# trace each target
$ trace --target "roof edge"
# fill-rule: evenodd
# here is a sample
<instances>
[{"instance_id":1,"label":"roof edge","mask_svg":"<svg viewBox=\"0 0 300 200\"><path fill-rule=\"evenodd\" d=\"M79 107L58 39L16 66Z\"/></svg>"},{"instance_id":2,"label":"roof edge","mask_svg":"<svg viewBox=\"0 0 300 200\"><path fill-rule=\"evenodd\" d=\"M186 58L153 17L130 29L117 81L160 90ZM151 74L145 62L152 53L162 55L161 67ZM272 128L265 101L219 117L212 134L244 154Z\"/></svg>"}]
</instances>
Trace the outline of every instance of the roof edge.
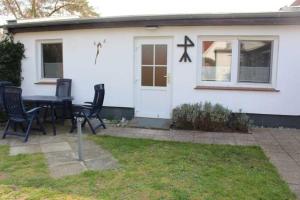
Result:
<instances>
[{"instance_id":1,"label":"roof edge","mask_svg":"<svg viewBox=\"0 0 300 200\"><path fill-rule=\"evenodd\" d=\"M207 14L190 14L168 15L156 15L134 16L112 17L89 18L85 19L66 19L51 21L44 21L6 24L1 27L13 33L28 32L47 31L68 30L102 28L113 28L136 27L161 26L213 26L246 25L300 25L300 12L286 12L280 11L278 12L248 13L229 13Z\"/></svg>"}]
</instances>

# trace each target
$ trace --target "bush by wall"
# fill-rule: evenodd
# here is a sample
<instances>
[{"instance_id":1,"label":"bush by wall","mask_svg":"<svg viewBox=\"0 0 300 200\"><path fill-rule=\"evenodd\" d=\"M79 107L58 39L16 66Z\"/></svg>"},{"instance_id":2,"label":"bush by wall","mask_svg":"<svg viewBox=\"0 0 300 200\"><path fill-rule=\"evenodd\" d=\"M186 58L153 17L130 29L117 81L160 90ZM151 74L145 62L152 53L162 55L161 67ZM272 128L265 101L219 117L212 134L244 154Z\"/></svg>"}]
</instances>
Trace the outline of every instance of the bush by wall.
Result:
<instances>
[{"instance_id":1,"label":"bush by wall","mask_svg":"<svg viewBox=\"0 0 300 200\"><path fill-rule=\"evenodd\" d=\"M3 81L9 81L13 83L14 85L19 86L21 85L21 63L22 59L26 56L24 56L25 49L23 44L19 42L14 42L13 37L11 36L5 36L0 42L0 80Z\"/></svg>"},{"instance_id":2,"label":"bush by wall","mask_svg":"<svg viewBox=\"0 0 300 200\"><path fill-rule=\"evenodd\" d=\"M205 104L200 103L192 104L184 104L177 107L173 109L172 118L174 127L180 129L189 129L209 131L231 131L248 132L251 124L249 119L247 115L243 113L235 113L219 104L214 105L208 102L203 103Z\"/></svg>"}]
</instances>

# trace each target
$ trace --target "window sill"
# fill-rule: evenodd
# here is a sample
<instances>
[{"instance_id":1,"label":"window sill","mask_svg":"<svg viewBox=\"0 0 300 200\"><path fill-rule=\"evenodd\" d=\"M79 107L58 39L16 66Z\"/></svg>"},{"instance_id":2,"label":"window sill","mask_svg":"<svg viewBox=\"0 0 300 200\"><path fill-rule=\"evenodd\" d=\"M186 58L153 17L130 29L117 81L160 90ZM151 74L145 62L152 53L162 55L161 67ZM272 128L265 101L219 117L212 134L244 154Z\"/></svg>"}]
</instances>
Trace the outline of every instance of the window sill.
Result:
<instances>
[{"instance_id":1,"label":"window sill","mask_svg":"<svg viewBox=\"0 0 300 200\"><path fill-rule=\"evenodd\" d=\"M56 80L55 82L53 81L38 81L40 82L36 82L35 84L40 85L56 85Z\"/></svg>"},{"instance_id":2,"label":"window sill","mask_svg":"<svg viewBox=\"0 0 300 200\"><path fill-rule=\"evenodd\" d=\"M218 86L197 86L193 89L206 90L221 90L238 91L250 91L267 92L279 92L281 91L274 88L270 88L256 87L234 87Z\"/></svg>"}]
</instances>

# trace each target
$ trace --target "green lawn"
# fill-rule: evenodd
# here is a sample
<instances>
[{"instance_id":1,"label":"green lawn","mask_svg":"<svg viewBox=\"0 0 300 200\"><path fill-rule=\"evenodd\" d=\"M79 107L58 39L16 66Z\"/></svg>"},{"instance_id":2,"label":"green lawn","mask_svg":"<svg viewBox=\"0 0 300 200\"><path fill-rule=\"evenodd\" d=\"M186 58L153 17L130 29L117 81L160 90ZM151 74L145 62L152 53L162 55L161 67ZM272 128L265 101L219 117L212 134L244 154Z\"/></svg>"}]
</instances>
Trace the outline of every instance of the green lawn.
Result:
<instances>
[{"instance_id":1,"label":"green lawn","mask_svg":"<svg viewBox=\"0 0 300 200\"><path fill-rule=\"evenodd\" d=\"M136 199L140 200L153 199L176 199L180 200L191 199L215 200L250 199L267 199L272 200L295 199L294 195L289 191L287 184L280 179L276 170L269 162L259 147L243 147L224 145L206 145L170 142L161 142L148 140L93 136L90 138L112 153L119 161L119 168L102 172L89 171L77 176L73 176L56 180L49 177L43 154L8 156L8 146L0 146L0 199L102 199Z\"/></svg>"}]
</instances>

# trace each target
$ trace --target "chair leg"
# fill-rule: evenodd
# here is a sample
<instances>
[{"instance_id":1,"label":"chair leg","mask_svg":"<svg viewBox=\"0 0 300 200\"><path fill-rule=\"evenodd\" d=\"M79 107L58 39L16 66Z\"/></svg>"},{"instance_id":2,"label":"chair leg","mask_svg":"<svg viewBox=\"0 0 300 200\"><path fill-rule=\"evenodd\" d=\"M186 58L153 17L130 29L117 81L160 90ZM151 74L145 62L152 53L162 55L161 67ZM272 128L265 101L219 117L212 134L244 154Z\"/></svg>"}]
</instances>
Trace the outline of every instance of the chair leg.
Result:
<instances>
[{"instance_id":1,"label":"chair leg","mask_svg":"<svg viewBox=\"0 0 300 200\"><path fill-rule=\"evenodd\" d=\"M10 123L11 123L9 119L5 127L3 134L2 139L5 139L7 134L8 128L9 130Z\"/></svg>"},{"instance_id":2,"label":"chair leg","mask_svg":"<svg viewBox=\"0 0 300 200\"><path fill-rule=\"evenodd\" d=\"M95 134L96 134L96 132L90 121L88 117L86 117L86 120L91 129L92 133Z\"/></svg>"},{"instance_id":3,"label":"chair leg","mask_svg":"<svg viewBox=\"0 0 300 200\"><path fill-rule=\"evenodd\" d=\"M58 119L57 112L56 113L56 108L54 106L54 114L56 121Z\"/></svg>"},{"instance_id":4,"label":"chair leg","mask_svg":"<svg viewBox=\"0 0 300 200\"><path fill-rule=\"evenodd\" d=\"M83 126L84 128L87 121L86 118L85 118L82 124L82 128Z\"/></svg>"},{"instance_id":5,"label":"chair leg","mask_svg":"<svg viewBox=\"0 0 300 200\"><path fill-rule=\"evenodd\" d=\"M53 131L53 135L56 135L56 128L55 121L56 123L55 116L55 109L53 104L50 105L51 113L51 120Z\"/></svg>"},{"instance_id":6,"label":"chair leg","mask_svg":"<svg viewBox=\"0 0 300 200\"><path fill-rule=\"evenodd\" d=\"M63 104L62 115L62 123L64 126L66 115L66 103L64 100Z\"/></svg>"},{"instance_id":7,"label":"chair leg","mask_svg":"<svg viewBox=\"0 0 300 200\"><path fill-rule=\"evenodd\" d=\"M46 107L44 111L43 121L46 122L48 114L48 107Z\"/></svg>"},{"instance_id":8,"label":"chair leg","mask_svg":"<svg viewBox=\"0 0 300 200\"><path fill-rule=\"evenodd\" d=\"M28 140L29 134L32 126L33 120L35 118L31 118L29 121L29 123L27 127L27 130L26 130L24 142L27 142Z\"/></svg>"},{"instance_id":9,"label":"chair leg","mask_svg":"<svg viewBox=\"0 0 300 200\"><path fill-rule=\"evenodd\" d=\"M70 115L71 123L73 123L74 115L73 110L72 101L68 101L67 104Z\"/></svg>"},{"instance_id":10,"label":"chair leg","mask_svg":"<svg viewBox=\"0 0 300 200\"><path fill-rule=\"evenodd\" d=\"M14 132L17 132L17 123L15 122L14 121L13 126Z\"/></svg>"},{"instance_id":11,"label":"chair leg","mask_svg":"<svg viewBox=\"0 0 300 200\"><path fill-rule=\"evenodd\" d=\"M100 122L102 127L105 129L106 129L106 126L101 118L99 114L97 114L97 117Z\"/></svg>"},{"instance_id":12,"label":"chair leg","mask_svg":"<svg viewBox=\"0 0 300 200\"><path fill-rule=\"evenodd\" d=\"M37 124L40 126L40 130L42 131L45 136L46 134L46 132L44 126L40 121L38 117L39 116L35 116Z\"/></svg>"},{"instance_id":13,"label":"chair leg","mask_svg":"<svg viewBox=\"0 0 300 200\"><path fill-rule=\"evenodd\" d=\"M74 116L71 122L72 126L71 124L71 128L70 133L74 133L73 132L76 128L76 119Z\"/></svg>"}]
</instances>

